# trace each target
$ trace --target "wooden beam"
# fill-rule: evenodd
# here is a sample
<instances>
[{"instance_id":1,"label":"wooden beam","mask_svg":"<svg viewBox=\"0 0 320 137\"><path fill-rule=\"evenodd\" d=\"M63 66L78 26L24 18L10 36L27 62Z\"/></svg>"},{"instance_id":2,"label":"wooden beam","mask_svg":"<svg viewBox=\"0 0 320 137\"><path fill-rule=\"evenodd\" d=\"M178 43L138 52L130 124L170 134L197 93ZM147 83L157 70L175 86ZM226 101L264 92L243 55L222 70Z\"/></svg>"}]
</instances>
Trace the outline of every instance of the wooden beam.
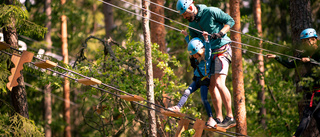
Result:
<instances>
[{"instance_id":1,"label":"wooden beam","mask_svg":"<svg viewBox=\"0 0 320 137\"><path fill-rule=\"evenodd\" d=\"M175 112L167 111L162 109L160 112L164 115L168 116L177 117L185 117L185 114L179 112Z\"/></svg>"},{"instance_id":2,"label":"wooden beam","mask_svg":"<svg viewBox=\"0 0 320 137\"><path fill-rule=\"evenodd\" d=\"M85 79L80 79L76 80L79 82L77 83L81 83L85 85L92 85L101 84L102 82L101 81L94 78L89 78L91 79L83 78Z\"/></svg>"},{"instance_id":3,"label":"wooden beam","mask_svg":"<svg viewBox=\"0 0 320 137\"><path fill-rule=\"evenodd\" d=\"M218 126L215 126L215 128L210 128L206 127L203 129L207 131L211 131L216 132L214 131L226 132L226 129Z\"/></svg>"},{"instance_id":4,"label":"wooden beam","mask_svg":"<svg viewBox=\"0 0 320 137\"><path fill-rule=\"evenodd\" d=\"M126 95L120 95L120 98L125 100L128 101L141 101L146 100L144 98L136 95L132 96Z\"/></svg>"},{"instance_id":5,"label":"wooden beam","mask_svg":"<svg viewBox=\"0 0 320 137\"><path fill-rule=\"evenodd\" d=\"M198 119L196 119L196 121L193 127L195 129L195 133L193 137L201 137L204 129L205 128L205 124L206 122L202 120Z\"/></svg>"},{"instance_id":6,"label":"wooden beam","mask_svg":"<svg viewBox=\"0 0 320 137\"><path fill-rule=\"evenodd\" d=\"M45 60L47 61L36 62L35 65L36 66L40 68L46 69L47 68L51 68L57 66L57 63L55 63L49 60Z\"/></svg>"},{"instance_id":7,"label":"wooden beam","mask_svg":"<svg viewBox=\"0 0 320 137\"><path fill-rule=\"evenodd\" d=\"M188 128L190 121L190 120L182 118L179 120L179 121L177 130L175 136L176 137L181 137L182 132L183 132L188 129Z\"/></svg>"},{"instance_id":8,"label":"wooden beam","mask_svg":"<svg viewBox=\"0 0 320 137\"><path fill-rule=\"evenodd\" d=\"M11 75L8 77L9 81L7 84L7 88L11 91L13 87L17 86L18 84L17 79L21 76L20 72L23 68L23 64L29 62L31 62L33 58L34 54L34 53L26 51L23 51L23 52L20 57L20 55L13 54L11 58L11 60L15 66L15 67L11 69Z\"/></svg>"},{"instance_id":9,"label":"wooden beam","mask_svg":"<svg viewBox=\"0 0 320 137\"><path fill-rule=\"evenodd\" d=\"M0 50L4 50L5 49L10 48L10 45L3 42L0 42Z\"/></svg>"}]
</instances>

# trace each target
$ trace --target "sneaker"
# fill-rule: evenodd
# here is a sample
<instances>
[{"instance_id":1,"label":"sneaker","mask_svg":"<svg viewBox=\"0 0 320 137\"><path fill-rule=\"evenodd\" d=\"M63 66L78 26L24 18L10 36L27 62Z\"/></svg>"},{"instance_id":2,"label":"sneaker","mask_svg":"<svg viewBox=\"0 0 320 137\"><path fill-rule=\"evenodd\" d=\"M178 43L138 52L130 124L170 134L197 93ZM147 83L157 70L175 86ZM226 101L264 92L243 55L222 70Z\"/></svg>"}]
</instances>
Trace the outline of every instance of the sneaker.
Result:
<instances>
[{"instance_id":1,"label":"sneaker","mask_svg":"<svg viewBox=\"0 0 320 137\"><path fill-rule=\"evenodd\" d=\"M221 121L219 118L214 118L214 119L218 125L219 123L220 125Z\"/></svg>"},{"instance_id":2,"label":"sneaker","mask_svg":"<svg viewBox=\"0 0 320 137\"><path fill-rule=\"evenodd\" d=\"M169 107L168 109L175 112L180 112L180 108L177 106L171 106L173 107Z\"/></svg>"},{"instance_id":3,"label":"sneaker","mask_svg":"<svg viewBox=\"0 0 320 137\"><path fill-rule=\"evenodd\" d=\"M222 123L216 125L218 126L226 129L231 128L235 126L236 126L236 121L234 119L227 116L226 116L224 120L223 119Z\"/></svg>"}]
</instances>

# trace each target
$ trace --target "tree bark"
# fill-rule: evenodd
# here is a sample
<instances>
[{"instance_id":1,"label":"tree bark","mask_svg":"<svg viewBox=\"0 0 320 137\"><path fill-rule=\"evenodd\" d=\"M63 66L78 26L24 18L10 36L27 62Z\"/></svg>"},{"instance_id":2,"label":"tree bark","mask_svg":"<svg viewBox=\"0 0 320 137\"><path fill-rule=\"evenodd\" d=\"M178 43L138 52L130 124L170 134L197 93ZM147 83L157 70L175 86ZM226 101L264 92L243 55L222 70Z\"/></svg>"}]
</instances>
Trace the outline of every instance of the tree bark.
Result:
<instances>
[{"instance_id":1,"label":"tree bark","mask_svg":"<svg viewBox=\"0 0 320 137\"><path fill-rule=\"evenodd\" d=\"M236 129L237 133L240 133L244 135L247 135L247 124L246 119L245 98L245 94L244 87L243 74L242 59L242 55L241 46L240 44L232 43L233 48L232 49L232 76L233 80L232 82L234 91L233 92L235 108L235 117L237 124ZM240 0L230 0L230 14L233 18L235 22L235 24L232 28L236 31L241 32L240 11ZM241 42L241 34L233 32L231 32L231 38L232 40L237 42Z\"/></svg>"},{"instance_id":2,"label":"tree bark","mask_svg":"<svg viewBox=\"0 0 320 137\"><path fill-rule=\"evenodd\" d=\"M258 93L258 100L260 100L262 105L260 109L259 115L260 119L260 123L262 126L262 127L266 128L266 118L265 120L266 112L266 108L264 107L265 103L265 91L264 70L265 72L264 65L264 59L262 54L262 50L261 49L258 56L257 54L258 65L258 69L259 71L257 75L258 82L261 87L260 91ZM253 0L253 2L254 8L253 8L255 24L258 31L258 36L261 37L262 37L262 33L261 14L261 7L260 0ZM262 41L260 41L259 44L260 48L263 48Z\"/></svg>"},{"instance_id":3,"label":"tree bark","mask_svg":"<svg viewBox=\"0 0 320 137\"><path fill-rule=\"evenodd\" d=\"M70 85L69 81L67 77L64 77L63 89L64 91L64 100L65 98L64 105L64 114L63 114L65 122L66 122L66 126L64 130L64 136L67 137L71 137L71 133L70 110ZM68 53L67 32L67 19L66 15L62 14L61 19L61 33L62 49L63 63L67 64L69 63L68 58ZM65 4L66 0L61 0L61 4L62 6Z\"/></svg>"},{"instance_id":4,"label":"tree bark","mask_svg":"<svg viewBox=\"0 0 320 137\"><path fill-rule=\"evenodd\" d=\"M22 75L17 79L18 85L18 86L13 87L12 90L11 94L12 102L14 108L16 112L23 116L27 118L29 118L28 109L27 98L27 94L25 88L23 75ZM17 31L15 28L15 24L16 20L14 18L10 18L11 22L12 22L8 27L4 28L3 27L4 41L12 47L17 49L18 47L18 40ZM14 0L5 0L5 4L9 5L13 5L14 4ZM12 63L8 62L8 67L10 63L11 64ZM10 67L9 69L10 71L12 67Z\"/></svg>"},{"instance_id":5,"label":"tree bark","mask_svg":"<svg viewBox=\"0 0 320 137\"><path fill-rule=\"evenodd\" d=\"M51 0L45 0L45 8L44 8L46 16L47 16L47 19L45 27L49 30L46 31L48 31L46 35L45 36L45 40L47 44L46 47L47 47L47 51L50 52L51 52L52 48L52 44L51 35L52 27L51 29L52 24L51 19L52 19L51 12L52 12L51 5Z\"/></svg>"},{"instance_id":6,"label":"tree bark","mask_svg":"<svg viewBox=\"0 0 320 137\"><path fill-rule=\"evenodd\" d=\"M113 10L112 6L105 4L103 4L103 11L104 17L105 27L106 39L107 39L111 36L111 32L113 28L114 23L113 16L113 12L112 8ZM111 0L103 0L106 2L111 3Z\"/></svg>"},{"instance_id":7,"label":"tree bark","mask_svg":"<svg viewBox=\"0 0 320 137\"><path fill-rule=\"evenodd\" d=\"M290 15L291 27L292 41L295 48L299 48L300 38L300 34L304 29L313 27L312 26L311 19L311 4L310 0L291 0L290 3ZM308 126L302 135L303 136L313 137L314 136L319 136L319 132L317 129L315 120L312 118ZM303 114L304 106L305 105L298 105L300 118L300 120ZM300 71L298 75L297 73L295 79L297 83L297 79L299 78L297 78L299 74L304 74L301 72ZM301 92L299 91L297 90L297 92Z\"/></svg>"},{"instance_id":8,"label":"tree bark","mask_svg":"<svg viewBox=\"0 0 320 137\"><path fill-rule=\"evenodd\" d=\"M156 43L159 45L159 49L162 53L166 53L165 37L166 33L165 30L165 26L154 22L150 22L151 37L151 41L152 43ZM153 64L153 74L154 78L162 79L162 78L164 74L162 70L161 69L157 67L157 64ZM150 5L150 10L160 15L164 16L164 8L161 7L153 4ZM164 24L165 22L164 18L154 14L151 14L151 19ZM151 1L160 5L164 5L164 0L151 0ZM159 61L161 61L160 59Z\"/></svg>"},{"instance_id":9,"label":"tree bark","mask_svg":"<svg viewBox=\"0 0 320 137\"><path fill-rule=\"evenodd\" d=\"M51 137L52 135L52 133L50 125L52 121L52 116L51 91L51 85L50 83L44 86L44 93L45 91L44 98L44 108L45 110L44 115L44 119L46 123L45 124L45 137ZM52 47L51 32L51 12L52 12L51 7L51 0L45 0L45 6L44 8L46 16L47 16L46 27L48 30L47 34L45 35L45 39L46 43L47 51L50 52L52 51Z\"/></svg>"},{"instance_id":10,"label":"tree bark","mask_svg":"<svg viewBox=\"0 0 320 137\"><path fill-rule=\"evenodd\" d=\"M288 4L287 6L287 1L281 1L279 6L280 12L280 20L281 24L280 25L281 35L281 39L283 40L287 40L287 38L289 38L287 26L288 21L287 20L287 16L288 12L287 8Z\"/></svg>"},{"instance_id":11,"label":"tree bark","mask_svg":"<svg viewBox=\"0 0 320 137\"><path fill-rule=\"evenodd\" d=\"M97 29L97 25L98 25L96 21L97 6L97 5L94 1L92 7L93 19L92 17L93 20L93 22L92 26L93 24L92 28L93 26L91 34L94 35L95 35ZM102 4L105 5L107 4Z\"/></svg>"},{"instance_id":12,"label":"tree bark","mask_svg":"<svg viewBox=\"0 0 320 137\"><path fill-rule=\"evenodd\" d=\"M149 18L149 13L144 10L142 12L143 17L144 17L142 21L143 21L143 34L144 38L145 56L145 60L146 78L147 96L147 100L152 103L155 103L154 98L154 86L153 81L152 62L152 54L151 56L152 51L151 46L150 35L149 20L146 18ZM153 137L157 137L156 122L155 111L150 109L148 110L149 124L149 136ZM149 9L148 4L145 0L142 0L142 8L146 9L147 10ZM152 104L148 103L148 107L153 108L154 110L155 106Z\"/></svg>"},{"instance_id":13,"label":"tree bark","mask_svg":"<svg viewBox=\"0 0 320 137\"><path fill-rule=\"evenodd\" d=\"M291 28L291 32L293 45L297 45L300 41L300 33L305 29L311 27L311 7L310 0L290 0L290 12Z\"/></svg>"},{"instance_id":14,"label":"tree bark","mask_svg":"<svg viewBox=\"0 0 320 137\"><path fill-rule=\"evenodd\" d=\"M44 93L44 107L45 111L44 115L45 123L45 137L51 137L52 135L52 133L50 125L52 121L52 112L51 95L51 84L49 84L45 86L44 91L45 95Z\"/></svg>"}]
</instances>

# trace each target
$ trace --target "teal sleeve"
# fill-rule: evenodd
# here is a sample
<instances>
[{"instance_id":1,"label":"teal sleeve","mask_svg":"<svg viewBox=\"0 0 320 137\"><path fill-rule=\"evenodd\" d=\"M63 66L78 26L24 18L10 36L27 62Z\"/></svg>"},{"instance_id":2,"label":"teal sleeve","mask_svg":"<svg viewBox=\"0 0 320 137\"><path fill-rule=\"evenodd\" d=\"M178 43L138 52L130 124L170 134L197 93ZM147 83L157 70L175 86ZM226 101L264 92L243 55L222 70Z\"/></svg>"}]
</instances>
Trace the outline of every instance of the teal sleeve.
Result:
<instances>
[{"instance_id":1,"label":"teal sleeve","mask_svg":"<svg viewBox=\"0 0 320 137\"><path fill-rule=\"evenodd\" d=\"M211 54L211 46L209 42L210 41L206 42L205 43L205 59L208 59L210 54Z\"/></svg>"},{"instance_id":2,"label":"teal sleeve","mask_svg":"<svg viewBox=\"0 0 320 137\"><path fill-rule=\"evenodd\" d=\"M224 24L226 24L230 26L231 29L234 26L235 22L231 16L221 10L221 9L214 7L210 9L210 14L211 12L212 16L214 16L216 20Z\"/></svg>"},{"instance_id":3,"label":"teal sleeve","mask_svg":"<svg viewBox=\"0 0 320 137\"><path fill-rule=\"evenodd\" d=\"M198 33L197 35L196 31L190 28L189 29L190 34L189 32L189 34L191 38L191 39L197 37Z\"/></svg>"},{"instance_id":4,"label":"teal sleeve","mask_svg":"<svg viewBox=\"0 0 320 137\"><path fill-rule=\"evenodd\" d=\"M190 41L189 36L188 34L185 38L186 42L189 43Z\"/></svg>"}]
</instances>

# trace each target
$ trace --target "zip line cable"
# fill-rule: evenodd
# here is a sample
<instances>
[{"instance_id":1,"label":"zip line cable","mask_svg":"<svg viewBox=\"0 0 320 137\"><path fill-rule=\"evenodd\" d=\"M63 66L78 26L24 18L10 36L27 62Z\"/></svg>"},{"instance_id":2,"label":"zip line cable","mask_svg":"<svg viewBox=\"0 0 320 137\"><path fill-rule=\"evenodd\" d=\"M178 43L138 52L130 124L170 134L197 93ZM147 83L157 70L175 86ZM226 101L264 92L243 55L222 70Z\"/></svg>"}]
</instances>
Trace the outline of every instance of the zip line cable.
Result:
<instances>
[{"instance_id":1,"label":"zip line cable","mask_svg":"<svg viewBox=\"0 0 320 137\"><path fill-rule=\"evenodd\" d=\"M179 13L179 11L166 7L156 3L152 2L153 1L143 0L145 1L153 4L164 8L174 12Z\"/></svg>"},{"instance_id":2,"label":"zip line cable","mask_svg":"<svg viewBox=\"0 0 320 137\"><path fill-rule=\"evenodd\" d=\"M184 24L179 22L166 17L161 15L149 10L142 8L141 7L129 2L124 0L119 0L122 1L131 5L139 8L143 10L154 14L158 16L162 17L166 19L174 22L184 26L190 28L199 32L204 32L202 31L197 29ZM223 39L225 40L230 41L236 43L237 43L237 42L229 40L230 39ZM249 45L246 45L247 46L255 48L257 48L257 47ZM259 48L259 49L264 50L271 52L274 52L272 51L268 50ZM275 52L276 53L280 55L282 54L281 53ZM246 44L241 43L240 44L244 45ZM286 56L287 55L283 54L282 55ZM180 31L182 30L176 29ZM160 23L159 21L158 23ZM224 38L220 38L222 39Z\"/></svg>"},{"instance_id":3,"label":"zip line cable","mask_svg":"<svg viewBox=\"0 0 320 137\"><path fill-rule=\"evenodd\" d=\"M67 74L56 71L49 68L46 68L46 70L48 70L52 72L68 78L74 80L74 81L78 81L77 79L69 76ZM120 95L114 93L103 89L97 86L89 85L90 86L104 92L108 93L117 97L120 97ZM143 101L153 105L161 108L167 111L169 111L175 113L177 112L168 109L164 107L148 101L144 99ZM90 78L88 77L78 73L71 70L69 70L60 66L60 67L57 68L63 68L63 70L79 75L83 76L81 77ZM108 85L103 83L101 84L103 85L107 85L107 87L112 87L113 90L119 91L125 94L126 94L134 96L131 94L126 92ZM131 101L139 105L146 107L146 108L154 110L161 113L160 111L150 107L142 104L135 101ZM242 136L247 136L242 134L229 131L226 131L226 133L235 134L235 135ZM197 121L193 118L188 116L184 116L187 118L193 121ZM0 51L2 52L11 56L12 56L12 54L4 51ZM19 52L23 52L19 50L11 47L10 48L15 50ZM34 58L35 58L42 61L45 61L41 59L34 56ZM206 124L206 126L208 126L212 128L216 129L216 128ZM34 65L36 64L33 62L29 62ZM224 134L223 132L222 134ZM229 134L225 134L227 135ZM230 134L229 136L231 136Z\"/></svg>"},{"instance_id":4,"label":"zip line cable","mask_svg":"<svg viewBox=\"0 0 320 137\"><path fill-rule=\"evenodd\" d=\"M171 21L181 25L192 29L199 32L204 32L202 31L197 29L184 24L177 21L171 19L167 17L161 15L152 11L142 8L139 6L124 0L119 0L121 1L131 5L135 7L139 8L143 10L151 13L164 18ZM288 58L288 55L284 54L269 50L260 48L255 46L253 46L246 44L241 43L229 40L230 39L223 39L228 41L229 41L243 45L248 46L254 48L256 48L267 51L272 53L272 52L276 53L280 55L287 56ZM243 33L240 34L246 35L250 37L251 36ZM239 32L237 31L231 30L234 32ZM260 38L259 38L259 40L264 40ZM289 47L284 46L284 47L289 48ZM275 45L278 43L274 43ZM296 58L294 59L298 59L300 58ZM159 21L158 23L160 23ZM178 30L177 28L176 30ZM179 31L181 31L180 29ZM252 35L251 37L253 37ZM220 38L222 39L224 38ZM301 50L300 52L302 52Z\"/></svg>"},{"instance_id":5,"label":"zip line cable","mask_svg":"<svg viewBox=\"0 0 320 137\"><path fill-rule=\"evenodd\" d=\"M171 26L169 26L165 24L159 22L142 16L136 13L134 13L125 9L105 1L97 0L103 3L117 8L133 14L149 20L156 23L160 24L172 29L176 30L180 32L181 30ZM221 38L221 39L235 43L250 47L255 48L262 50L267 51L271 53L285 56L291 58L299 60L302 60L299 58L288 55L273 51L269 50L254 46L247 44L243 44L245 43L238 42L231 40L223 38ZM201 31L192 27L187 26L188 28L195 29L193 30L200 32L204 32L202 31ZM315 64L320 65L320 63L314 62L309 62ZM211 34L207 34L210 36L211 36ZM232 46L231 44L231 46L235 48L235 46ZM261 54L264 56L267 56L265 55ZM252 53L254 53L253 50ZM260 52L259 55L261 55ZM125 0L120 0L123 1ZM242 50L244 50L243 48Z\"/></svg>"},{"instance_id":6,"label":"zip line cable","mask_svg":"<svg viewBox=\"0 0 320 137\"><path fill-rule=\"evenodd\" d=\"M71 105L78 106L78 104L74 102L66 100L52 93L49 93L51 95L56 98L64 102L70 103ZM48 94L48 93L47 93L43 90L37 87L33 87L31 84L24 82L25 85L29 87L33 88L44 93L44 94Z\"/></svg>"},{"instance_id":7,"label":"zip line cable","mask_svg":"<svg viewBox=\"0 0 320 137\"><path fill-rule=\"evenodd\" d=\"M148 18L143 17L143 16L138 14L125 9L118 6L112 4L104 1L98 0L99 1L103 3L117 8L125 11L130 13L141 17L149 20L156 23L163 25L167 27L175 30L180 31L180 29L175 28L162 23L156 21Z\"/></svg>"},{"instance_id":8,"label":"zip line cable","mask_svg":"<svg viewBox=\"0 0 320 137\"><path fill-rule=\"evenodd\" d=\"M48 70L52 72L60 75L66 77L75 81L77 81L77 79L71 77L64 73L59 72L48 68L45 68ZM101 91L103 91L117 97L120 97L120 95L116 94L111 92L98 87L99 86L88 85L90 86L97 89ZM160 113L162 112L160 111L155 109L148 106L147 106L135 101L130 101L132 102L139 105L147 108L150 109L154 110ZM244 136L244 135L237 133L236 133L229 131L225 131L228 133L234 134L242 136ZM184 116L187 118L191 120L196 121L194 118L188 116ZM145 99L144 101L150 104L158 106L158 105L155 104L147 101ZM4 51L1 51L4 53L12 56L13 55ZM166 109L167 111L171 111L171 110L168 109L163 107L163 109ZM36 64L33 62L29 62L34 65ZM224 134L232 137L234 137L228 134ZM117 88L113 89L118 91L120 89L115 89ZM216 128L209 125L206 126L209 126L213 128ZM177 113L176 112L172 111L173 113ZM223 134L225 133L220 133ZM67 70L66 68L65 70ZM176 118L175 116L174 118Z\"/></svg>"},{"instance_id":9,"label":"zip line cable","mask_svg":"<svg viewBox=\"0 0 320 137\"><path fill-rule=\"evenodd\" d=\"M284 45L279 44L271 41L262 39L263 38L253 36L237 31L230 28L230 31L241 34L242 35L244 35L251 38L255 39L271 44L276 45L282 47L289 48L289 49L291 48ZM179 13L179 11L169 8L165 6L163 6L159 4L146 0L143 1L145 1L153 4L164 8L174 12ZM303 51L295 49L295 50L299 52L303 52Z\"/></svg>"}]
</instances>

